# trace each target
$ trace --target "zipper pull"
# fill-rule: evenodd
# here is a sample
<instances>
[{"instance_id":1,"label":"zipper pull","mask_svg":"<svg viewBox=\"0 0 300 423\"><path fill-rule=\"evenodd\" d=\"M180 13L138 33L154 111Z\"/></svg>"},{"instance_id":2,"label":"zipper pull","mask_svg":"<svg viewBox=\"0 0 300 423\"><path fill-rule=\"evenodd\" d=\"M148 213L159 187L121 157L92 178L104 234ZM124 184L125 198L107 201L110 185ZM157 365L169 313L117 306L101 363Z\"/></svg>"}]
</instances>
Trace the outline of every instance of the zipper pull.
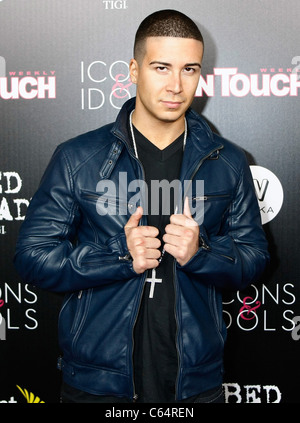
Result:
<instances>
[{"instance_id":1,"label":"zipper pull","mask_svg":"<svg viewBox=\"0 0 300 423\"><path fill-rule=\"evenodd\" d=\"M194 201L201 200L206 201L208 197L206 196L201 196L197 197L193 197L192 200Z\"/></svg>"},{"instance_id":2,"label":"zipper pull","mask_svg":"<svg viewBox=\"0 0 300 423\"><path fill-rule=\"evenodd\" d=\"M119 260L123 261L127 261L129 262L133 261L132 257L130 253L127 254L123 256L119 256Z\"/></svg>"}]
</instances>

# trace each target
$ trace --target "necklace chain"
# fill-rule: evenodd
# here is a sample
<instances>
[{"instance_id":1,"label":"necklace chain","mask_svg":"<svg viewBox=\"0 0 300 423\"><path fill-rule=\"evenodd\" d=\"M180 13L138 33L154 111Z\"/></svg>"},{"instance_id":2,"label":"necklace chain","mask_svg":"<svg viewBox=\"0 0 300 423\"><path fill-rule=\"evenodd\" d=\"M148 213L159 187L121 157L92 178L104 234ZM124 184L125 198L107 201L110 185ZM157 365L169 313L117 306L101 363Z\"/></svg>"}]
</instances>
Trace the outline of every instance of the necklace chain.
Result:
<instances>
[{"instance_id":1,"label":"necklace chain","mask_svg":"<svg viewBox=\"0 0 300 423\"><path fill-rule=\"evenodd\" d=\"M130 126L131 135L134 149L135 155L138 160L137 144L136 146L136 143L133 128L132 119L132 115L134 111L134 109L130 114L129 120ZM187 135L187 126L186 117L185 119L185 129L184 134L183 147L183 151L184 151L186 143Z\"/></svg>"}]
</instances>

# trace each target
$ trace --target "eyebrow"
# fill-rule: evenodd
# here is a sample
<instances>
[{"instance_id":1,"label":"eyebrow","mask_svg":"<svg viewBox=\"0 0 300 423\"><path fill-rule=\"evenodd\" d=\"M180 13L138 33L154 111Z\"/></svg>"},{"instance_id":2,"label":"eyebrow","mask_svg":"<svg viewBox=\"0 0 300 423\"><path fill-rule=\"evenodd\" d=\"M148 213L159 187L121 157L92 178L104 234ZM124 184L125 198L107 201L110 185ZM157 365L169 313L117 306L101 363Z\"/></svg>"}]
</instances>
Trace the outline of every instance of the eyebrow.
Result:
<instances>
[{"instance_id":1,"label":"eyebrow","mask_svg":"<svg viewBox=\"0 0 300 423\"><path fill-rule=\"evenodd\" d=\"M150 65L159 65L171 67L172 65L172 64L165 62L155 61L153 61L148 64ZM183 66L186 67L191 67L196 66L200 68L201 70L201 66L202 67L200 63L196 62L194 63L188 63Z\"/></svg>"}]
</instances>

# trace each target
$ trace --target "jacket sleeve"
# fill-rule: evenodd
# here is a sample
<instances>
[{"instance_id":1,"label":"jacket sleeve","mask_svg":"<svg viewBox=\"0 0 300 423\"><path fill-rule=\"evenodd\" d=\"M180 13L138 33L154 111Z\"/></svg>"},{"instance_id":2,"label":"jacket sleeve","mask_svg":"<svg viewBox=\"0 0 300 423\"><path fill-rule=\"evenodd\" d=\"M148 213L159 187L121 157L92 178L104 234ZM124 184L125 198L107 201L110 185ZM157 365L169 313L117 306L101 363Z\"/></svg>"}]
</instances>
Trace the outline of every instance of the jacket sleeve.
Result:
<instances>
[{"instance_id":1,"label":"jacket sleeve","mask_svg":"<svg viewBox=\"0 0 300 423\"><path fill-rule=\"evenodd\" d=\"M241 173L235 196L233 199L228 217L221 233L216 235L208 235L203 225L200 226L200 247L195 255L183 267L177 264L178 268L194 275L196 279L208 285L213 285L220 288L242 290L248 285L256 281L262 274L269 260L268 247L264 231L263 231L258 203L253 184L253 181L249 166L245 160Z\"/></svg>"},{"instance_id":2,"label":"jacket sleeve","mask_svg":"<svg viewBox=\"0 0 300 423\"><path fill-rule=\"evenodd\" d=\"M44 289L57 292L69 292L94 287L121 280L125 281L137 275L133 270L132 263L125 258L128 253L126 240L124 231L110 238L103 245L93 242L76 243L76 229L80 221L81 214L74 195L74 189L70 167L62 150L58 148L52 158L41 181L39 188L31 200L26 216L19 233L14 260L15 267L24 281Z\"/></svg>"}]
</instances>

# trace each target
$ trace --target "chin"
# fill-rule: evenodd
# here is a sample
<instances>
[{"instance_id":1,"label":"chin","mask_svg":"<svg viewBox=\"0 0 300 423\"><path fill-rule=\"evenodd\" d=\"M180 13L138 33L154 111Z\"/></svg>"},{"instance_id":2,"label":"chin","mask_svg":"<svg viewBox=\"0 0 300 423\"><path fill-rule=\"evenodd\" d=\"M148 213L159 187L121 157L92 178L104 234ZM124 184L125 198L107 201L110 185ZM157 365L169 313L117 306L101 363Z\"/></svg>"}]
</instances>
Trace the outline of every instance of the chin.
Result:
<instances>
[{"instance_id":1,"label":"chin","mask_svg":"<svg viewBox=\"0 0 300 423\"><path fill-rule=\"evenodd\" d=\"M185 115L186 110L180 111L170 110L160 115L160 120L167 122L175 122L181 118Z\"/></svg>"}]
</instances>

